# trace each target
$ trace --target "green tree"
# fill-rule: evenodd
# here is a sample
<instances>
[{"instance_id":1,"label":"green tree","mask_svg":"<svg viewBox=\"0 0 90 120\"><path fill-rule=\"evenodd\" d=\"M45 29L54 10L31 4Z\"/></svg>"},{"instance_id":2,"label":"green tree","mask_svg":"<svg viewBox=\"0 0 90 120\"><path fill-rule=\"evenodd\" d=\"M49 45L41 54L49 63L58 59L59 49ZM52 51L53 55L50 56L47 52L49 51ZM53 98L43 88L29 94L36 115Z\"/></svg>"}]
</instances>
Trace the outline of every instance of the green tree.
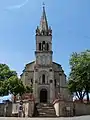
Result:
<instances>
[{"instance_id":1,"label":"green tree","mask_svg":"<svg viewBox=\"0 0 90 120\"><path fill-rule=\"evenodd\" d=\"M8 93L7 84L5 79L4 81L0 81L0 96L7 95ZM6 84L5 85L5 83L6 83Z\"/></svg>"},{"instance_id":2,"label":"green tree","mask_svg":"<svg viewBox=\"0 0 90 120\"><path fill-rule=\"evenodd\" d=\"M3 88L3 83L4 82L0 81L0 95L2 96L5 90L5 88Z\"/></svg>"},{"instance_id":3,"label":"green tree","mask_svg":"<svg viewBox=\"0 0 90 120\"><path fill-rule=\"evenodd\" d=\"M87 101L89 101L90 84L90 50L87 50L87 51L79 53L73 53L70 59L70 65L71 71L69 75L69 78L68 87L71 93L75 93L78 98L82 101L84 96L85 96L86 93L87 97Z\"/></svg>"},{"instance_id":4,"label":"green tree","mask_svg":"<svg viewBox=\"0 0 90 120\"><path fill-rule=\"evenodd\" d=\"M5 64L0 64L0 95L8 95L9 94L9 90L12 94L17 95L19 93L21 95L25 92L25 88L22 82L17 76L17 75L16 71L9 70L11 69Z\"/></svg>"},{"instance_id":5,"label":"green tree","mask_svg":"<svg viewBox=\"0 0 90 120\"><path fill-rule=\"evenodd\" d=\"M5 64L0 64L0 81L2 81L6 80L12 76L17 76L17 73L14 71L10 70L10 68Z\"/></svg>"},{"instance_id":6,"label":"green tree","mask_svg":"<svg viewBox=\"0 0 90 120\"><path fill-rule=\"evenodd\" d=\"M26 86L26 91L24 92L28 93L32 93L33 91L33 90L32 86Z\"/></svg>"},{"instance_id":7,"label":"green tree","mask_svg":"<svg viewBox=\"0 0 90 120\"><path fill-rule=\"evenodd\" d=\"M10 77L6 82L7 82L7 89L11 91L10 92L14 94L15 95L20 94L21 95L25 92L25 88L21 80L19 79L17 78L19 77L14 76Z\"/></svg>"}]
</instances>

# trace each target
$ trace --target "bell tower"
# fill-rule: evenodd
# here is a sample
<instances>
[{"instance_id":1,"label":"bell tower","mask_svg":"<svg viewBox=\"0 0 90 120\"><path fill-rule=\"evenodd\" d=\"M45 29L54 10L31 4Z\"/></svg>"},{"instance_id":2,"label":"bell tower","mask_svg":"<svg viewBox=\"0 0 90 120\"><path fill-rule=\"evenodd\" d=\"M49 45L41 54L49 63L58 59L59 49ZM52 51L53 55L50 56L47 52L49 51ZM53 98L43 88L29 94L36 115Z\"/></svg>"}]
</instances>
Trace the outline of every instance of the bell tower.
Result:
<instances>
[{"instance_id":1,"label":"bell tower","mask_svg":"<svg viewBox=\"0 0 90 120\"><path fill-rule=\"evenodd\" d=\"M52 49L52 32L51 27L48 27L48 24L45 10L45 6L43 4L43 10L40 22L40 24L41 25L37 26L36 33L36 49L35 53L36 59L36 64L39 65L46 65L44 66L48 65L51 65L52 63L52 52L53 54Z\"/></svg>"},{"instance_id":2,"label":"bell tower","mask_svg":"<svg viewBox=\"0 0 90 120\"><path fill-rule=\"evenodd\" d=\"M45 10L45 6L43 6L42 16L41 17L40 24L41 25L37 26L36 31L36 46L35 57L36 57L34 69L34 83L33 85L34 91L33 91L36 102L52 102L55 94L54 83L54 72L52 66L52 53L53 55L52 48L52 32L51 27L48 26L48 24Z\"/></svg>"}]
</instances>

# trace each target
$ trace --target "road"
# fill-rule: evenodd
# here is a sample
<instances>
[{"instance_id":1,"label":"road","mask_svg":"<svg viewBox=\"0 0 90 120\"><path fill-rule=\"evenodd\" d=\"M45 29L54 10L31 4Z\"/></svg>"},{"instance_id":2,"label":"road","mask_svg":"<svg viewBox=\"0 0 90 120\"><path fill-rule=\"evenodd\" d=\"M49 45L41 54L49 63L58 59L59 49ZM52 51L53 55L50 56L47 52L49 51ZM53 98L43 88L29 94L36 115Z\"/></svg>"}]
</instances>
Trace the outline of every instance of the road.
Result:
<instances>
[{"instance_id":1,"label":"road","mask_svg":"<svg viewBox=\"0 0 90 120\"><path fill-rule=\"evenodd\" d=\"M90 116L83 116L79 117L74 117L68 118L70 117L66 118L61 117L59 118L60 117L56 118L19 118L7 117L9 118L5 117L0 117L0 120L43 120L41 119L46 120L90 120Z\"/></svg>"}]
</instances>

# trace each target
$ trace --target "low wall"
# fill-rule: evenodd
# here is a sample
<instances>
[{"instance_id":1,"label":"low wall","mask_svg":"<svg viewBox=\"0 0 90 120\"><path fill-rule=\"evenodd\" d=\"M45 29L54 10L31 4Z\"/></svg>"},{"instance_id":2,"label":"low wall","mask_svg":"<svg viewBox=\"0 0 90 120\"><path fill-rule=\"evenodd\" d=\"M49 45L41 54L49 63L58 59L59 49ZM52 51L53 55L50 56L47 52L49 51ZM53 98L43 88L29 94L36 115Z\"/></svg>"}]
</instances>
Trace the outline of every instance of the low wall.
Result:
<instances>
[{"instance_id":1,"label":"low wall","mask_svg":"<svg viewBox=\"0 0 90 120\"><path fill-rule=\"evenodd\" d=\"M23 105L25 113L25 117L31 117L33 115L34 109L34 101L27 100L23 100ZM20 101L16 101L18 102L12 104L12 116L16 116L17 117L18 116L19 104Z\"/></svg>"},{"instance_id":2,"label":"low wall","mask_svg":"<svg viewBox=\"0 0 90 120\"><path fill-rule=\"evenodd\" d=\"M10 117L12 114L12 103L5 103L7 104L2 103L1 105L0 103L0 117L3 116L5 116Z\"/></svg>"},{"instance_id":3,"label":"low wall","mask_svg":"<svg viewBox=\"0 0 90 120\"><path fill-rule=\"evenodd\" d=\"M89 104L87 103L76 102L70 101L65 101L57 99L58 100L55 100L53 104L54 104L54 106L56 113L57 116L69 117L70 116L77 116L86 115L90 115L90 102Z\"/></svg>"},{"instance_id":4,"label":"low wall","mask_svg":"<svg viewBox=\"0 0 90 120\"><path fill-rule=\"evenodd\" d=\"M85 115L90 115L90 104L87 103L75 102L74 103L75 114L76 116Z\"/></svg>"},{"instance_id":5,"label":"low wall","mask_svg":"<svg viewBox=\"0 0 90 120\"><path fill-rule=\"evenodd\" d=\"M3 116L4 116L4 104L0 104L0 117Z\"/></svg>"},{"instance_id":6,"label":"low wall","mask_svg":"<svg viewBox=\"0 0 90 120\"><path fill-rule=\"evenodd\" d=\"M12 115L12 103L9 103L5 105L6 109L6 115L7 117L11 117Z\"/></svg>"},{"instance_id":7,"label":"low wall","mask_svg":"<svg viewBox=\"0 0 90 120\"><path fill-rule=\"evenodd\" d=\"M73 115L73 105L72 101L65 101L57 99L57 100L54 101L54 106L56 113L57 116L66 117L74 116Z\"/></svg>"},{"instance_id":8,"label":"low wall","mask_svg":"<svg viewBox=\"0 0 90 120\"><path fill-rule=\"evenodd\" d=\"M18 115L19 105L20 101L15 102L17 103L11 103L3 104L5 103L0 104L0 117L4 116L11 117L18 117ZM25 117L32 117L32 116L34 112L34 101L30 100L23 100L23 105L25 113Z\"/></svg>"}]
</instances>

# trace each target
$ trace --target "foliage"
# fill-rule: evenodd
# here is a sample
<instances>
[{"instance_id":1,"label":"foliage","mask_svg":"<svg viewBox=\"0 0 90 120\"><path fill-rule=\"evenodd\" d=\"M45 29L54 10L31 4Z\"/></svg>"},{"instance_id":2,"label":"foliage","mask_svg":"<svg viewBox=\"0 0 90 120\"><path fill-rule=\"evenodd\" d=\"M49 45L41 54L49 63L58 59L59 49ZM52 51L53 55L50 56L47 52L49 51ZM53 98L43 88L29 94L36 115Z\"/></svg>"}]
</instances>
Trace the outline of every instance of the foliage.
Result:
<instances>
[{"instance_id":1,"label":"foliage","mask_svg":"<svg viewBox=\"0 0 90 120\"><path fill-rule=\"evenodd\" d=\"M71 71L69 77L68 87L71 93L76 93L76 95L82 102L84 95L85 97L85 93L87 96L87 100L89 100L90 84L90 50L88 50L80 53L76 53L76 52L72 54L71 58L70 59L70 63Z\"/></svg>"},{"instance_id":2,"label":"foliage","mask_svg":"<svg viewBox=\"0 0 90 120\"><path fill-rule=\"evenodd\" d=\"M0 64L0 95L8 95L9 93L10 92L15 95L17 95L19 93L21 95L25 92L25 88L21 80L19 78L18 80L17 73L14 71L10 70L8 66L5 64Z\"/></svg>"},{"instance_id":3,"label":"foliage","mask_svg":"<svg viewBox=\"0 0 90 120\"><path fill-rule=\"evenodd\" d=\"M8 66L5 64L0 64L0 81L2 81L6 80L12 76L17 76L17 73L14 71L10 70Z\"/></svg>"},{"instance_id":4,"label":"foliage","mask_svg":"<svg viewBox=\"0 0 90 120\"><path fill-rule=\"evenodd\" d=\"M31 92L32 94L33 90L32 86L26 86L26 93L30 93Z\"/></svg>"},{"instance_id":5,"label":"foliage","mask_svg":"<svg viewBox=\"0 0 90 120\"><path fill-rule=\"evenodd\" d=\"M15 95L17 95L19 93L21 95L25 92L25 88L21 80L19 79L17 78L19 77L13 76L9 78L6 82L8 82L7 88L11 91L10 92L14 94Z\"/></svg>"}]
</instances>

